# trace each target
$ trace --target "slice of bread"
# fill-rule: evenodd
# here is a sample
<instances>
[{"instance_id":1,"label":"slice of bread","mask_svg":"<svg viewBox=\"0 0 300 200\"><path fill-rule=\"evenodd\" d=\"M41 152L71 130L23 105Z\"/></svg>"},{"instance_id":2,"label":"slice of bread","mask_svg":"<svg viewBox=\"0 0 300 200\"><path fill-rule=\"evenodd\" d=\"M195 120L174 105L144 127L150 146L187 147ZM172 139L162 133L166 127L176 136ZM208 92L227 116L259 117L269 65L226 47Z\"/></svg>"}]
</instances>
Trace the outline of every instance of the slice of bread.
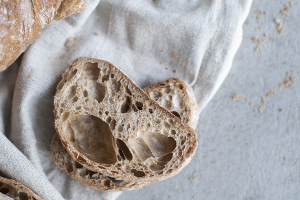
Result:
<instances>
[{"instance_id":1,"label":"slice of bread","mask_svg":"<svg viewBox=\"0 0 300 200\"><path fill-rule=\"evenodd\" d=\"M69 175L73 178L77 180L85 185L94 189L105 191L123 191L128 190L139 189L144 187L150 184L150 183L137 182L129 181L117 180L113 177L107 176L101 173L89 170L84 166L75 161L72 158L60 142L59 138L56 134L53 138L51 146L51 157L54 162L58 165Z\"/></svg>"},{"instance_id":2,"label":"slice of bread","mask_svg":"<svg viewBox=\"0 0 300 200\"><path fill-rule=\"evenodd\" d=\"M189 84L182 80L178 78L171 78L164 82L159 82L155 84L151 85L144 89L145 93L151 98L156 101L159 105L165 108L180 119L184 124L188 125L194 129L196 128L198 122L199 116L199 111L195 96L193 91Z\"/></svg>"},{"instance_id":3,"label":"slice of bread","mask_svg":"<svg viewBox=\"0 0 300 200\"><path fill-rule=\"evenodd\" d=\"M57 87L57 92L54 98L55 127L63 145L75 161L85 166L90 170L99 172L117 179L148 182L164 180L176 174L189 163L197 148L197 137L192 128L184 125L180 120L147 96L137 85L122 72L110 63L102 60L81 57L71 62Z\"/></svg>"},{"instance_id":4,"label":"slice of bread","mask_svg":"<svg viewBox=\"0 0 300 200\"><path fill-rule=\"evenodd\" d=\"M106 191L123 191L128 190L139 189L144 187L150 184L150 183L128 181L116 180L112 177L106 176L98 172L94 172L89 170L88 169L72 159L72 158L62 145L57 134L53 138L51 146L51 157L54 162L58 165L69 175L73 178L86 185L94 189ZM191 124L191 115L190 113L199 108L198 107L195 101L195 97L193 92L187 83L182 80L178 78L172 78L164 82L160 82L150 86L143 90L148 94L155 95L160 97L156 99L161 106L166 106L170 109L166 109L172 113L176 112L175 115L179 117L186 124ZM182 102L183 108L177 107L173 101L178 97ZM164 99L170 99L171 102L171 106L168 106L170 104L165 103ZM175 96L175 98L169 97L170 95ZM160 95L159 93L163 93Z\"/></svg>"},{"instance_id":5,"label":"slice of bread","mask_svg":"<svg viewBox=\"0 0 300 200\"><path fill-rule=\"evenodd\" d=\"M2 177L0 177L0 199L6 199L25 200L41 200L40 198L29 189L20 183L15 181L11 179L7 179Z\"/></svg>"}]
</instances>

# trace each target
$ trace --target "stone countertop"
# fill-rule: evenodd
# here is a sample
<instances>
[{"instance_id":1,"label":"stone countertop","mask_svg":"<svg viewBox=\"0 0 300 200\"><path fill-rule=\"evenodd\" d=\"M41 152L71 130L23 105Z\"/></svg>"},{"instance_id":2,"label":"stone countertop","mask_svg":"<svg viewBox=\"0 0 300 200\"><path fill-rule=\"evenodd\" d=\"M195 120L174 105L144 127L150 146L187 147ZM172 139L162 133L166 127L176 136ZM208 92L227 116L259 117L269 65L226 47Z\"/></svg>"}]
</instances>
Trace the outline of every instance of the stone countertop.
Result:
<instances>
[{"instance_id":1,"label":"stone countertop","mask_svg":"<svg viewBox=\"0 0 300 200\"><path fill-rule=\"evenodd\" d=\"M147 187L139 190L124 192L120 195L119 200L149 200L188 199L256 199L300 199L300 70L299 66L300 54L300 1L296 1L295 5L289 10L280 15L280 10L285 8L284 4L290 5L290 1L280 1L254 0L250 13L243 27L244 32L242 44L235 57L231 71L214 97L201 114L196 132L199 138L199 146L196 154L190 164L177 175L167 180L151 184ZM290 73L289 78L294 77L297 82L289 81L279 89L279 85L285 81L287 71ZM283 28L280 36L276 27L275 18L279 18ZM231 96L237 93L243 95L246 99L239 101L234 101ZM266 104L261 103L264 95ZM255 36L257 44L252 40ZM260 107L262 112L258 112Z\"/></svg>"}]
</instances>

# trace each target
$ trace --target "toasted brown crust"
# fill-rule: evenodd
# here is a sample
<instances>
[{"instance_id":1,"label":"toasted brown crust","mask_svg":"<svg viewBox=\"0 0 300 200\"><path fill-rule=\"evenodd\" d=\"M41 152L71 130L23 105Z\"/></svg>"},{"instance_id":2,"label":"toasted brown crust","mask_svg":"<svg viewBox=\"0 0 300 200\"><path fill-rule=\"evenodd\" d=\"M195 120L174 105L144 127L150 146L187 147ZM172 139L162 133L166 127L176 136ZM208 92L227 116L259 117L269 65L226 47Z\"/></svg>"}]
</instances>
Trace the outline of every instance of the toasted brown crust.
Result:
<instances>
[{"instance_id":1,"label":"toasted brown crust","mask_svg":"<svg viewBox=\"0 0 300 200\"><path fill-rule=\"evenodd\" d=\"M83 0L63 0L61 3L60 7L58 8L57 13L54 17L54 20L60 20L72 14L81 12L85 9L87 5L85 1Z\"/></svg>"},{"instance_id":2,"label":"toasted brown crust","mask_svg":"<svg viewBox=\"0 0 300 200\"><path fill-rule=\"evenodd\" d=\"M20 183L11 179L7 179L2 177L0 177L0 192L9 197L17 200L21 200L25 199L32 200L40 200L42 199L35 194L29 189Z\"/></svg>"},{"instance_id":3,"label":"toasted brown crust","mask_svg":"<svg viewBox=\"0 0 300 200\"><path fill-rule=\"evenodd\" d=\"M182 104L183 104L181 109L172 108L174 109L174 111L180 112L180 109L182 114L182 115L186 115L186 117L182 119L181 119L183 123L195 129L197 125L199 117L199 110L194 93L191 87L183 80L179 78L171 78L164 82L159 82L149 86L144 89L145 93L150 96L150 92L162 92L162 94L164 89L168 86L173 83L177 85L172 87L176 87L179 86L182 88L171 88L174 90L179 90L183 95ZM158 103L163 107L164 107L163 102L158 99L157 98ZM167 108L171 113L172 111L171 107L170 109ZM167 99L162 97L161 100L164 100ZM172 102L172 100L169 101Z\"/></svg>"},{"instance_id":4,"label":"toasted brown crust","mask_svg":"<svg viewBox=\"0 0 300 200\"><path fill-rule=\"evenodd\" d=\"M51 157L54 162L58 165L69 175L73 178L85 185L89 187L97 190L106 191L122 191L138 189L143 188L151 183L136 182L130 181L114 181L115 178L106 176L102 174L97 172L89 171L86 167L81 165L72 159L72 158L62 145L57 134L53 138L51 145Z\"/></svg>"},{"instance_id":5,"label":"toasted brown crust","mask_svg":"<svg viewBox=\"0 0 300 200\"><path fill-rule=\"evenodd\" d=\"M90 170L99 172L119 179L126 180L149 182L163 180L170 177L175 175L185 166L189 163L193 156L196 150L197 146L197 137L194 131L189 127L184 125L179 118L176 117L160 106L154 101L147 96L137 85L120 70L110 63L109 62L91 58L81 57L76 59L68 65L67 72L63 74L64 79L58 84L57 92L54 98L55 109L54 112L56 118L55 123L55 127L61 141L64 146L68 151L74 160L80 163L85 166ZM80 64L84 64L85 63L100 63L97 65L104 65L108 67L115 74L122 77L122 81L130 86L134 90L137 95L141 96L145 102L148 102L151 106L155 108L157 113L162 116L169 119L172 123L171 126L177 130L183 130L185 131L179 134L186 134L190 136L188 138L190 146L184 150L184 155L179 158L176 158L176 160L171 159L172 163L176 161L177 165L176 169L165 171L159 175L153 176L147 176L139 177L127 172L120 171L113 165L101 164L93 161L89 159L72 146L65 137L62 133L62 127L61 120L63 109L62 111L58 110L59 103L61 98L61 90L65 89L65 86L68 82L67 78L69 73L75 69L79 71Z\"/></svg>"},{"instance_id":6,"label":"toasted brown crust","mask_svg":"<svg viewBox=\"0 0 300 200\"><path fill-rule=\"evenodd\" d=\"M53 19L62 1L63 0L49 0L45 1L33 0L25 0L21 1L17 0L10 0L5 2L3 1L0 2L0 49L0 72L3 71L12 64L21 53L25 51L30 44L38 37L44 26L50 23ZM76 13L81 11L85 8L85 4L83 0L65 0L64 1L56 18L61 19L73 13ZM71 8L68 7L68 3L71 1L73 3Z\"/></svg>"}]
</instances>

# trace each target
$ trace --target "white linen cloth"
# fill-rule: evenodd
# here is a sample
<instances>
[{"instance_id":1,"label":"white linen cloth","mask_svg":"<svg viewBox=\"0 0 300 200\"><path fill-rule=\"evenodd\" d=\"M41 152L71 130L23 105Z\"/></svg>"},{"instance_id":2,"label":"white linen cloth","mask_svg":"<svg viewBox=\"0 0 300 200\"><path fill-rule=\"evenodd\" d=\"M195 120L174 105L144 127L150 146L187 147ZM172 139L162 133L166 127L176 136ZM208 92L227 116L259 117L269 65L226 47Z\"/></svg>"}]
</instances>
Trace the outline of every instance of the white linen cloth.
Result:
<instances>
[{"instance_id":1,"label":"white linen cloth","mask_svg":"<svg viewBox=\"0 0 300 200\"><path fill-rule=\"evenodd\" d=\"M251 6L252 0L193 0L186 1L174 0L159 0L149 1L117 0L113 1L105 0L89 0L87 9L82 13L73 15L61 21L55 21L46 27L38 38L16 62L5 71L0 74L0 171L6 176L14 179L22 183L44 199L115 199L121 192L103 192L94 190L87 187L66 175L50 158L50 145L55 132L54 126L53 97L58 83L69 62L80 56L92 57L109 61L126 73L130 78L142 88L159 81L163 81L172 77L180 77L192 85L201 111L205 107L220 86L230 69L235 54L240 45L242 37L242 27ZM68 37L78 37L68 52L65 43ZM196 130L198 137L202 135Z\"/></svg>"}]
</instances>

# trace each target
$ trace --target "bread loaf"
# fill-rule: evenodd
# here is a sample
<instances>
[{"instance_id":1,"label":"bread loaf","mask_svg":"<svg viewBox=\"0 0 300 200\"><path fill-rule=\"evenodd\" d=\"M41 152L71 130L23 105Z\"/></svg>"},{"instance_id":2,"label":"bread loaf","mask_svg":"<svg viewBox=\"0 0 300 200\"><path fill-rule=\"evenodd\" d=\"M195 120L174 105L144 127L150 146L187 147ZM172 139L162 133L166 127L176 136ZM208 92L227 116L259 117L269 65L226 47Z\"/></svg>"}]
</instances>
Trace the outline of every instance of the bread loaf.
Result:
<instances>
[{"instance_id":1,"label":"bread loaf","mask_svg":"<svg viewBox=\"0 0 300 200\"><path fill-rule=\"evenodd\" d=\"M7 179L2 177L0 177L0 199L8 200L12 199L17 200L41 200L40 198L29 189L23 185L11 179Z\"/></svg>"},{"instance_id":2,"label":"bread loaf","mask_svg":"<svg viewBox=\"0 0 300 200\"><path fill-rule=\"evenodd\" d=\"M8 1L0 1L0 72L4 70L12 64L22 52L24 52L31 43L38 37L44 26L48 24L52 21L58 10L59 10L58 14L55 19L61 19L73 13L81 11L85 8L85 4L83 0L80 1L76 0L64 0L61 5L62 0L50 0L46 1L30 0L10 0Z\"/></svg>"},{"instance_id":3,"label":"bread loaf","mask_svg":"<svg viewBox=\"0 0 300 200\"><path fill-rule=\"evenodd\" d=\"M183 125L179 119L160 106L148 96L122 72L110 63L95 59L82 57L71 62L57 87L57 92L54 98L55 127L63 145L75 161L86 167L90 170L99 172L117 179L146 182L159 181L170 177L176 174L189 163L197 147L197 138L195 133L190 127Z\"/></svg>"}]
</instances>

